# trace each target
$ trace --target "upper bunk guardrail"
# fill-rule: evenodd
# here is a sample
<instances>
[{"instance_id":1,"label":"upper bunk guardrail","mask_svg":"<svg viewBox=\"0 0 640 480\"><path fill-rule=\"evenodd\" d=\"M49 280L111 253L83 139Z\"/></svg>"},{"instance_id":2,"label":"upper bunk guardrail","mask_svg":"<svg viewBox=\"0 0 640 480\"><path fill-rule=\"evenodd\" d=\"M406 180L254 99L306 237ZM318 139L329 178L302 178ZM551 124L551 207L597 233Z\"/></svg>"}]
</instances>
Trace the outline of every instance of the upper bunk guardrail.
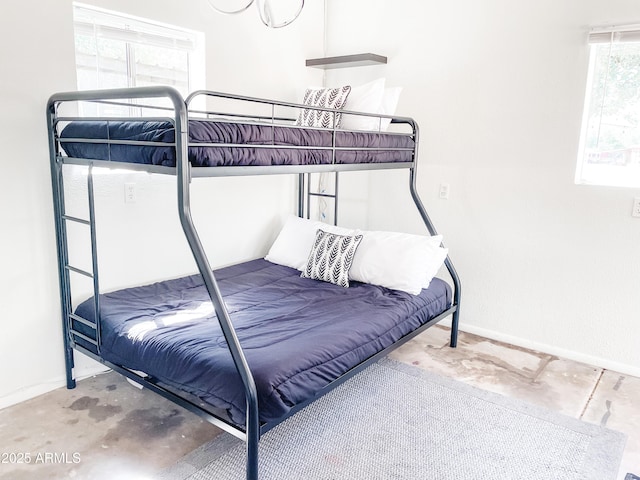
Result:
<instances>
[{"instance_id":1,"label":"upper bunk guardrail","mask_svg":"<svg viewBox=\"0 0 640 480\"><path fill-rule=\"evenodd\" d=\"M178 91L170 87L134 87L127 88L64 92L56 93L50 97L47 107L48 111L54 112L56 122L81 120L90 121L140 121L144 120L153 121L165 121L174 118L176 111L186 108L189 118L198 118L193 115L216 116L226 116L234 118L261 120L266 120L272 123L281 122L283 126L297 127L286 123L294 123L298 117L291 117L274 115L242 114L235 112L190 108L191 104L197 101L198 97L202 96L268 105L274 108L280 107L298 110L305 109L330 112L330 113L369 117L389 120L393 124L407 124L414 132L417 127L415 120L408 117L330 108L283 101L204 90L195 91L184 100ZM72 116L59 116L56 112L57 105L72 102L89 102L107 105L129 107L137 109L149 109L168 112L166 116L151 117L147 116L97 116L93 117L80 115ZM173 103L173 107L115 100L137 100L151 98L168 98ZM336 126L331 129L338 131L347 131ZM312 129L319 127L303 127Z\"/></svg>"},{"instance_id":2,"label":"upper bunk guardrail","mask_svg":"<svg viewBox=\"0 0 640 480\"><path fill-rule=\"evenodd\" d=\"M203 114L213 113L206 110L195 110L189 106L201 96L206 97L231 100L245 102L268 105L274 108L279 107L295 109L297 111L305 109L320 111L344 115L351 115L390 120L393 124L407 124L415 131L417 125L414 119L407 117L367 112L363 112L341 109L333 109L324 107L270 99L232 94L221 92L205 90L199 90L190 94L185 100L189 112ZM295 122L297 118L277 116L274 114L270 116L259 116L259 118L266 120L277 120ZM347 131L334 124L330 129L338 131ZM215 114L239 116L231 112L217 112ZM381 132L380 128L376 131ZM303 127L306 128L314 128L312 127Z\"/></svg>"}]
</instances>

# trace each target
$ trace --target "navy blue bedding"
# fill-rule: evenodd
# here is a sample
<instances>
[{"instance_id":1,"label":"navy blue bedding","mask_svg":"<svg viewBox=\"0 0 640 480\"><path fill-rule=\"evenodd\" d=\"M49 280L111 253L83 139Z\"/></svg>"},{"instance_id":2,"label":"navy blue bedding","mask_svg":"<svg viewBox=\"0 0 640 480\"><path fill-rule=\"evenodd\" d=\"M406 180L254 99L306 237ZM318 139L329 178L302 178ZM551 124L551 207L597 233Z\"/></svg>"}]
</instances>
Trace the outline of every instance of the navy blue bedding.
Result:
<instances>
[{"instance_id":1,"label":"navy blue bedding","mask_svg":"<svg viewBox=\"0 0 640 480\"><path fill-rule=\"evenodd\" d=\"M352 282L349 288L300 277L299 271L259 259L218 270L216 275L233 323L256 382L261 421L278 420L295 405L310 398L319 390L354 366L393 343L451 306L451 291L449 285L436 278L417 296L364 283ZM102 357L110 362L144 372L170 386L194 395L216 408L227 410L232 421L244 425L245 403L244 391L199 274L101 295L102 339ZM93 320L93 303L91 299L78 306L76 314Z\"/></svg>"},{"instance_id":2,"label":"navy blue bedding","mask_svg":"<svg viewBox=\"0 0 640 480\"><path fill-rule=\"evenodd\" d=\"M247 124L191 120L189 124L189 161L196 167L272 165L307 165L332 163L332 152L327 150L279 148L258 148L254 145L262 145L328 147L332 145L332 131L324 130L273 126L262 124ZM102 139L136 141L173 142L175 137L172 125L168 122L128 121L99 122L77 121L67 125L60 134L60 138ZM174 167L176 162L175 149L169 146L126 145L70 142L62 142L62 146L69 157L158 165ZM414 142L410 135L343 131L336 134L336 147L373 148L414 148ZM366 163L412 162L412 151L351 150L336 152L336 164ZM218 143L243 145L240 147L206 147L194 145L198 143Z\"/></svg>"}]
</instances>

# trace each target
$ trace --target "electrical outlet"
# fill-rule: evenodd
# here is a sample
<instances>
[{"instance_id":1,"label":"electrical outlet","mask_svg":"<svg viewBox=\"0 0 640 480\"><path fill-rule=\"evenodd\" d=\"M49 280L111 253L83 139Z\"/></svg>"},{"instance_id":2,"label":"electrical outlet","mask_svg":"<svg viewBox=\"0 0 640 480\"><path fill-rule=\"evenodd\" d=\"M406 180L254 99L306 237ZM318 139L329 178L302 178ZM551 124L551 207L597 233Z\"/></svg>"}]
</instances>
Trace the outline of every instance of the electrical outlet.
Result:
<instances>
[{"instance_id":1,"label":"electrical outlet","mask_svg":"<svg viewBox=\"0 0 640 480\"><path fill-rule=\"evenodd\" d=\"M444 200L449 199L450 185L447 183L441 183L439 187L439 198Z\"/></svg>"},{"instance_id":2,"label":"electrical outlet","mask_svg":"<svg viewBox=\"0 0 640 480\"><path fill-rule=\"evenodd\" d=\"M632 216L635 217L640 217L640 197L635 197L637 198L634 198L632 213Z\"/></svg>"},{"instance_id":3,"label":"electrical outlet","mask_svg":"<svg viewBox=\"0 0 640 480\"><path fill-rule=\"evenodd\" d=\"M125 183L124 185L124 189L125 203L136 203L137 199L137 195L136 184L134 183Z\"/></svg>"}]
</instances>

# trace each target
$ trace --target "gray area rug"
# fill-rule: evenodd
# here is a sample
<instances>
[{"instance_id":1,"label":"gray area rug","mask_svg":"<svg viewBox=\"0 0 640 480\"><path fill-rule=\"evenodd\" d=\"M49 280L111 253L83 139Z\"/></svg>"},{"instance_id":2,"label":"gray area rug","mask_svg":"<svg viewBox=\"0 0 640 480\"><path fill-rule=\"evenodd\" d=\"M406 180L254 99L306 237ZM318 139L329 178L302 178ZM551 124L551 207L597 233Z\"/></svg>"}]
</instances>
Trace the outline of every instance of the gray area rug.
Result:
<instances>
[{"instance_id":1,"label":"gray area rug","mask_svg":"<svg viewBox=\"0 0 640 480\"><path fill-rule=\"evenodd\" d=\"M545 409L488 392L388 359L383 359L312 404L263 436L260 442L260 480L365 480L418 479L451 480L615 480L625 443L623 434L565 416ZM193 452L158 477L173 480L239 480L245 477L245 444L227 434L223 434Z\"/></svg>"}]
</instances>

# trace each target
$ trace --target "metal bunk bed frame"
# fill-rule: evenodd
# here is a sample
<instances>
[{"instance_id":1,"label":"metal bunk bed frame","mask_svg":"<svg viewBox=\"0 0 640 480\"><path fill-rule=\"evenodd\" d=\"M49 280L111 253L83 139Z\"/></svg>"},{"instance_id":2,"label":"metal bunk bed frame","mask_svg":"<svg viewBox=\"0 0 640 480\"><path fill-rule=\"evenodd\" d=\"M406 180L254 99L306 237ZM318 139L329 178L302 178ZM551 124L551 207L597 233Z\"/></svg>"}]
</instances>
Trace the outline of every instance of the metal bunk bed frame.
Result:
<instances>
[{"instance_id":1,"label":"metal bunk bed frame","mask_svg":"<svg viewBox=\"0 0 640 480\"><path fill-rule=\"evenodd\" d=\"M437 233L418 194L416 186L417 154L419 135L418 126L412 118L392 117L392 123L405 123L411 128L415 144L412 162L386 163L260 166L206 167L192 167L188 159L189 138L188 134L189 106L197 96L216 97L272 105L272 117L251 117L274 122L285 119L274 117L274 107L315 108L302 105L208 91L195 92L185 99L172 87L141 87L135 88L59 93L51 96L47 105L47 121L58 258L58 265L67 389L75 388L73 349L77 350L201 417L246 442L246 480L258 480L258 443L261 436L272 428L365 368L447 316L452 315L450 346L456 347L460 307L461 285L456 271L449 257L444 261L453 283L453 298L451 307L419 328L350 370L325 387L312 398L296 406L282 418L268 423L260 423L256 388L252 374L233 326L208 258L199 237L191 215L190 184L193 177L280 174L298 174L298 216L305 216L305 174L307 178L306 204L308 217L310 195L310 177L311 173L336 172L336 189L333 195L319 195L335 197L334 224L337 216L337 171L396 169L409 169L409 186L412 198L429 233L433 236ZM182 228L215 310L219 323L244 386L246 399L246 424L243 428L208 410L194 399L177 393L151 378L105 360L100 355L100 288L99 284L93 173L94 166L107 166L177 176L178 212ZM59 105L69 102L94 102L121 105L131 105L126 102L165 97L173 105L171 117L161 117L165 121L169 120L175 126L175 142L161 145L175 147L176 167L168 167L66 157L61 150L62 141L57 134L58 123L86 119L86 117L58 115ZM87 166L88 220L66 215L63 167L66 163ZM88 226L90 231L92 272L70 265L67 228L67 221ZM70 272L90 278L93 283L93 294L96 323L92 323L74 314L72 310ZM95 340L73 328L73 321L79 322L95 331ZM332 151L333 161L337 150L334 127L332 147L325 147ZM115 121L115 117L91 117L96 121ZM95 352L78 343L78 339L95 347ZM105 140L105 144L122 144L128 142ZM134 142L138 144L148 144L152 142ZM98 144L102 140L90 140ZM336 113L342 110L328 110Z\"/></svg>"}]
</instances>

